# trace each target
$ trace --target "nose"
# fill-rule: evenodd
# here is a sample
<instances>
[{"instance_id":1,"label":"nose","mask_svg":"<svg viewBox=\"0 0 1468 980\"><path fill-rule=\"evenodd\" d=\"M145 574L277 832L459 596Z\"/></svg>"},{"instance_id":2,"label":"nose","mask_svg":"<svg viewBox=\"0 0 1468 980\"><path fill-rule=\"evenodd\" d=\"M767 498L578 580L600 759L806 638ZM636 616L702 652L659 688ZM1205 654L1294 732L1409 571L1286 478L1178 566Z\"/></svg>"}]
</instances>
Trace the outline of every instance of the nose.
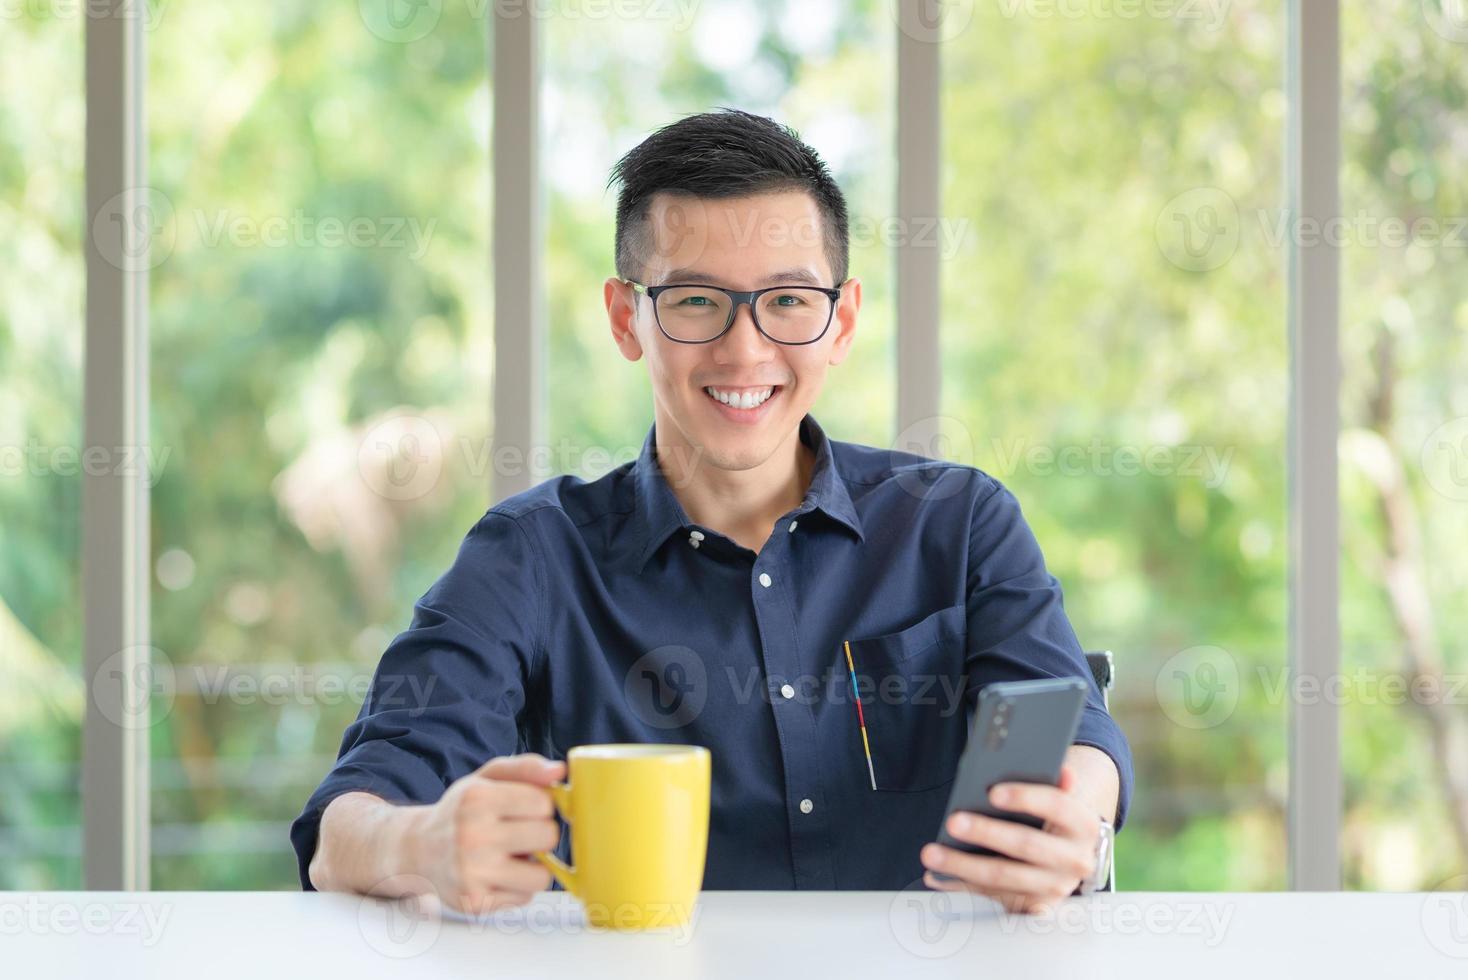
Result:
<instances>
[{"instance_id":1,"label":"nose","mask_svg":"<svg viewBox=\"0 0 1468 980\"><path fill-rule=\"evenodd\" d=\"M776 345L761 333L755 325L751 305L742 302L736 309L734 322L726 333L714 343L714 359L720 363L757 362L767 359Z\"/></svg>"}]
</instances>

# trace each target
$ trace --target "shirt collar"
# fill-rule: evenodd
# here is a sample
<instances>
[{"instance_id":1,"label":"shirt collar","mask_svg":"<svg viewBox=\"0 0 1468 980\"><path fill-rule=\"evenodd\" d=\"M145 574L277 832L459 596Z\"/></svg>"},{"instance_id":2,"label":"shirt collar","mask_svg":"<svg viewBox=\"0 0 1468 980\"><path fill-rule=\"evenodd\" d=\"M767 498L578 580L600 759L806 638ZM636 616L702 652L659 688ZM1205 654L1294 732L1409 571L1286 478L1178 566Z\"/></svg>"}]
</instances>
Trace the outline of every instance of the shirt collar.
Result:
<instances>
[{"instance_id":1,"label":"shirt collar","mask_svg":"<svg viewBox=\"0 0 1468 980\"><path fill-rule=\"evenodd\" d=\"M633 561L638 572L674 531L693 526L670 487L657 461L654 424L649 430L638 458L634 464L632 478L635 499L630 526ZM830 441L813 416L807 414L801 421L799 435L802 442L813 449L815 458L810 484L799 512L818 509L853 532L859 541L864 539L862 525L847 488L837 468Z\"/></svg>"}]
</instances>

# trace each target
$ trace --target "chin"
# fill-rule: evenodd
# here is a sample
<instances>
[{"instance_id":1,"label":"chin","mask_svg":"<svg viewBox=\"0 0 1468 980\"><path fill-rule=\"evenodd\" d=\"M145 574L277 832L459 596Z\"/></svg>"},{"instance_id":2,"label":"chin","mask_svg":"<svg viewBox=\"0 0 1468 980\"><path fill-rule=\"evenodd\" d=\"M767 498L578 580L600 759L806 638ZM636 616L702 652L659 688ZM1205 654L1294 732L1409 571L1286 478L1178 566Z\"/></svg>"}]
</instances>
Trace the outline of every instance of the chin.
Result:
<instances>
[{"instance_id":1,"label":"chin","mask_svg":"<svg viewBox=\"0 0 1468 980\"><path fill-rule=\"evenodd\" d=\"M705 459L712 465L722 470L737 471L755 468L769 459L773 451L773 446L748 446L728 447L707 445L704 453Z\"/></svg>"},{"instance_id":2,"label":"chin","mask_svg":"<svg viewBox=\"0 0 1468 980\"><path fill-rule=\"evenodd\" d=\"M702 425L686 430L697 441L697 449L704 462L725 470L739 470L756 466L769 457L773 440L764 433L720 431L719 427Z\"/></svg>"}]
</instances>

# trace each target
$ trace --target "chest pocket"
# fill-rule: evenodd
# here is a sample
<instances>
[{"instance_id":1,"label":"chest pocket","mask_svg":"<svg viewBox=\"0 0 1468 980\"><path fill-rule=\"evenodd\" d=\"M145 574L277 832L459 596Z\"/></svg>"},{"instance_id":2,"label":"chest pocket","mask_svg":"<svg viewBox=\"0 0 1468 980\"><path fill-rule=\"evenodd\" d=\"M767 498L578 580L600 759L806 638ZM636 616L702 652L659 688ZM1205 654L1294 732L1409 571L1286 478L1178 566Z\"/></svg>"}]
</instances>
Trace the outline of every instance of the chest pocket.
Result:
<instances>
[{"instance_id":1,"label":"chest pocket","mask_svg":"<svg viewBox=\"0 0 1468 980\"><path fill-rule=\"evenodd\" d=\"M859 722L864 719L871 760L871 779L878 791L919 792L952 782L967 735L967 714L964 704L964 677L965 607L961 604L936 611L909 628L890 634L850 639L851 668L855 672L861 703L860 718L853 705L851 727L857 751L865 754ZM845 666L845 643L837 655Z\"/></svg>"}]
</instances>

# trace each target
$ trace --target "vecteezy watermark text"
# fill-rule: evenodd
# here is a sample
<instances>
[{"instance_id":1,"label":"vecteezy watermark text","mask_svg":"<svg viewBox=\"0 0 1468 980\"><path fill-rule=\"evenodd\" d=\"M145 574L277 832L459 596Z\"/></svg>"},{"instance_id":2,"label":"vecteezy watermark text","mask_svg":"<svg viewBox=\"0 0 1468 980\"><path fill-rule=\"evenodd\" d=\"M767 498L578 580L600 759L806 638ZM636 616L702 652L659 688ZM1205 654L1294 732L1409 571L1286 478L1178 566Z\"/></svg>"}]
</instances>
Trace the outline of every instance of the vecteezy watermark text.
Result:
<instances>
[{"instance_id":1,"label":"vecteezy watermark text","mask_svg":"<svg viewBox=\"0 0 1468 980\"><path fill-rule=\"evenodd\" d=\"M35 439L30 439L22 445L0 445L0 478L27 476L54 476L69 477L81 475L92 477L110 476L126 479L144 478L149 488L158 485L171 453L171 446L102 446L50 445Z\"/></svg>"},{"instance_id":2,"label":"vecteezy watermark text","mask_svg":"<svg viewBox=\"0 0 1468 980\"><path fill-rule=\"evenodd\" d=\"M137 936L144 947L151 947L160 940L172 912L172 904L167 902L124 900L91 900L54 898L38 895L0 897L0 936L51 935Z\"/></svg>"},{"instance_id":3,"label":"vecteezy watermark text","mask_svg":"<svg viewBox=\"0 0 1468 980\"><path fill-rule=\"evenodd\" d=\"M279 248L292 247L405 249L412 260L418 261L426 254L437 225L437 218L423 222L412 216L364 216L311 215L298 208L287 215L272 215L264 218L221 210L210 214L198 209L193 214L201 243L210 249L225 244L239 248Z\"/></svg>"},{"instance_id":4,"label":"vecteezy watermark text","mask_svg":"<svg viewBox=\"0 0 1468 980\"><path fill-rule=\"evenodd\" d=\"M1347 671L1320 674L1294 671L1278 665L1256 664L1247 671L1231 651L1219 646L1197 645L1174 653L1162 665L1155 676L1155 695L1164 715L1181 727L1197 730L1214 728L1230 720L1247 690L1254 693L1258 702L1273 706L1287 703L1306 706L1319 704L1372 706L1443 705L1458 707L1468 705L1468 672L1425 673L1379 669L1363 665Z\"/></svg>"},{"instance_id":5,"label":"vecteezy watermark text","mask_svg":"<svg viewBox=\"0 0 1468 980\"><path fill-rule=\"evenodd\" d=\"M1030 444L1024 437L1005 441L996 438L990 441L998 466L996 476L1007 477L1020 469L1034 476L1103 476L1134 477L1144 473L1152 476L1200 479L1207 488L1216 489L1224 482L1235 448L1200 444L1144 446L1103 442L1099 437L1093 437L1087 445Z\"/></svg>"},{"instance_id":6,"label":"vecteezy watermark text","mask_svg":"<svg viewBox=\"0 0 1468 980\"><path fill-rule=\"evenodd\" d=\"M483 21L490 18L500 21L512 21L524 17L540 20L593 21L620 21L669 25L673 32L685 32L692 24L700 0L465 0L464 8L470 20ZM379 39L393 43L407 44L424 39L438 27L443 15L443 0L358 0L359 15L366 29Z\"/></svg>"},{"instance_id":7,"label":"vecteezy watermark text","mask_svg":"<svg viewBox=\"0 0 1468 980\"><path fill-rule=\"evenodd\" d=\"M172 0L77 0L0 0L0 20L16 20L20 18L66 20L82 18L90 20L136 20L142 22L145 31L155 30Z\"/></svg>"},{"instance_id":8,"label":"vecteezy watermark text","mask_svg":"<svg viewBox=\"0 0 1468 980\"><path fill-rule=\"evenodd\" d=\"M1154 223L1154 235L1161 254L1174 265L1189 272L1209 272L1230 262L1249 232L1249 240L1272 250L1290 246L1303 249L1326 248L1401 249L1409 247L1433 249L1468 249L1468 215L1437 214L1393 215L1359 209L1353 213L1316 216L1285 208L1241 209L1231 195L1218 187L1200 186L1183 191L1165 203Z\"/></svg>"}]
</instances>

